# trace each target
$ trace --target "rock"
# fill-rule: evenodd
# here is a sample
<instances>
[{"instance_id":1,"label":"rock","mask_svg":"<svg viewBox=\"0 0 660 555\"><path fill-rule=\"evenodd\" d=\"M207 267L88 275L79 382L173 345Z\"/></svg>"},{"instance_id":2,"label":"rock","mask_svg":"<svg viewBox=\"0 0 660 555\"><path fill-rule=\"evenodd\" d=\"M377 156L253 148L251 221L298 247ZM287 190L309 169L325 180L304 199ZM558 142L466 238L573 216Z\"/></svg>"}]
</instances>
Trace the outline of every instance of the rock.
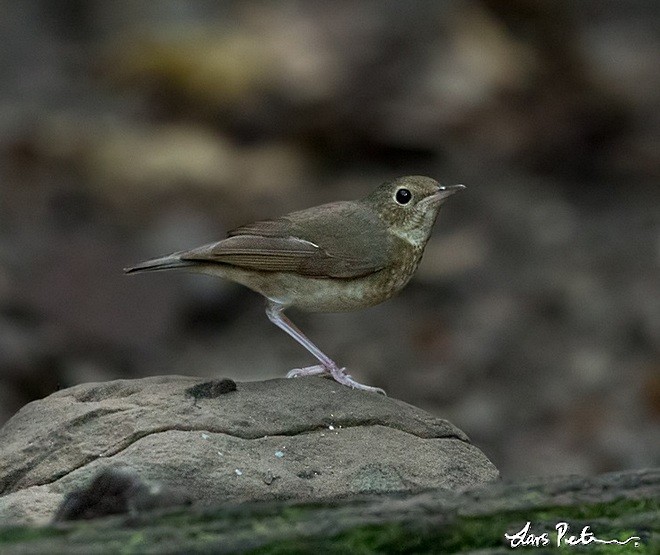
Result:
<instances>
[{"instance_id":1,"label":"rock","mask_svg":"<svg viewBox=\"0 0 660 555\"><path fill-rule=\"evenodd\" d=\"M130 513L172 506L187 505L193 502L186 491L175 488L164 488L157 484L148 484L144 482L133 472L109 468L102 471L94 477L86 488L75 490L67 494L54 517L54 522L73 520L91 519L115 514Z\"/></svg>"},{"instance_id":2,"label":"rock","mask_svg":"<svg viewBox=\"0 0 660 555\"><path fill-rule=\"evenodd\" d=\"M526 483L490 483L468 491L432 490L414 494L386 494L304 504L289 501L222 504L211 507L194 506L41 527L0 528L0 551L3 555L64 553L86 555L92 553L284 553L476 553L484 555L511 553L513 544L504 535L519 536L529 522L528 542L547 534L548 543L533 553L660 553L660 523L658 509L660 494L660 468L612 473L595 477L552 477ZM627 542L625 546L597 544L588 538L589 532L602 541ZM557 546L557 526L565 522L568 530ZM578 541L584 529L587 533L584 540L592 543L585 547ZM569 544L571 535L578 539L577 544ZM530 549L523 547L519 551L529 553Z\"/></svg>"},{"instance_id":3,"label":"rock","mask_svg":"<svg viewBox=\"0 0 660 555\"><path fill-rule=\"evenodd\" d=\"M497 479L498 471L479 449L471 444L465 434L451 424L403 402L378 395L353 390L322 378L282 379L234 384L230 379L202 382L194 377L164 376L143 379L84 384L63 390L24 406L0 431L0 469L0 523L44 523L51 519L67 493L87 487L94 476L106 469L128 469L140 479L187 491L191 499L203 503L230 501L280 500L319 501L366 493L413 492L431 488L456 489L476 486Z\"/></svg>"}]
</instances>

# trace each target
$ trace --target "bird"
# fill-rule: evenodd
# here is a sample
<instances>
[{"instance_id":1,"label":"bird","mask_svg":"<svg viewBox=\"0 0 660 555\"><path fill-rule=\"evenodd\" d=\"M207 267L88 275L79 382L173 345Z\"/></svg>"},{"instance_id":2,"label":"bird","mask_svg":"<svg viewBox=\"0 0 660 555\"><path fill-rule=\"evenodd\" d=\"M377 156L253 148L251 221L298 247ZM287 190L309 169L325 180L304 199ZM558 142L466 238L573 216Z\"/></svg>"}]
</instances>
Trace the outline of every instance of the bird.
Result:
<instances>
[{"instance_id":1,"label":"bird","mask_svg":"<svg viewBox=\"0 0 660 555\"><path fill-rule=\"evenodd\" d=\"M289 308L312 312L337 312L352 311L376 305L398 293L409 281L417 269L441 206L448 197L466 186L460 184L444 186L432 178L423 176L405 176L383 183L362 199L333 202L293 212L278 218L251 223L232 230L220 241L146 261L124 269L126 273L179 269L221 277L243 285L265 297L267 318L294 339L315 357L319 364L291 370L286 378L320 375L328 375L341 384L355 389L384 394L384 390L358 382L310 340L283 312Z\"/></svg>"}]
</instances>

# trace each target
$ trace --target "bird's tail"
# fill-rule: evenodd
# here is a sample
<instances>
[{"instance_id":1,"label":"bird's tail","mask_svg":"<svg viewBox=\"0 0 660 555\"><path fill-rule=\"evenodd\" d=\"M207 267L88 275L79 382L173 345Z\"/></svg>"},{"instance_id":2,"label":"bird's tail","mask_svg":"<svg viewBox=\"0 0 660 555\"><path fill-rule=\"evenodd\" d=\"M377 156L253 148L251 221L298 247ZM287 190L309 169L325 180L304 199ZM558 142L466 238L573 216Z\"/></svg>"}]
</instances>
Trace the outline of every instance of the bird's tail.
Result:
<instances>
[{"instance_id":1,"label":"bird's tail","mask_svg":"<svg viewBox=\"0 0 660 555\"><path fill-rule=\"evenodd\" d=\"M131 267L124 268L124 273L132 273L182 268L196 265L194 261L188 261L180 259L180 253L176 253L167 256L148 260Z\"/></svg>"}]
</instances>

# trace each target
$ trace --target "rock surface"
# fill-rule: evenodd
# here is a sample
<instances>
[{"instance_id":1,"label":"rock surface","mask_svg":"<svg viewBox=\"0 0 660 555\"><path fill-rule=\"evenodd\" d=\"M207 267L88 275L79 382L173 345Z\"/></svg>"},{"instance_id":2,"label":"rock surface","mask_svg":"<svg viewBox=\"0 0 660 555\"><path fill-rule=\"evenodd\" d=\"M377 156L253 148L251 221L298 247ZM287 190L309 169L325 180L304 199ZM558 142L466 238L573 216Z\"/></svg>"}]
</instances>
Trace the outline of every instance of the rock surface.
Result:
<instances>
[{"instance_id":1,"label":"rock surface","mask_svg":"<svg viewBox=\"0 0 660 555\"><path fill-rule=\"evenodd\" d=\"M227 501L294 500L303 502L334 499L368 493L413 492L429 488L454 489L473 487L497 479L499 471L454 425L398 400L345 388L330 380L316 378L237 383L227 380L205 382L193 377L167 376L84 384L55 393L25 406L0 430L0 523L44 523L51 520L66 493L86 486L97 473L109 468L125 468L143 479L170 488L183 488L193 500L212 505Z\"/></svg>"}]
</instances>

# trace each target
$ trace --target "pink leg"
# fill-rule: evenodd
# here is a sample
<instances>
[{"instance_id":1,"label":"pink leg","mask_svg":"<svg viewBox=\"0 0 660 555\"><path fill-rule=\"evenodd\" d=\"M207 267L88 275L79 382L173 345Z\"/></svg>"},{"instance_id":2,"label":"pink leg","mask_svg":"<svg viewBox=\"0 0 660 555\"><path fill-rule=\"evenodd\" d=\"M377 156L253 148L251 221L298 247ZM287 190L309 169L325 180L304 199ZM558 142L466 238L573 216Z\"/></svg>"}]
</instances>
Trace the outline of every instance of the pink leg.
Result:
<instances>
[{"instance_id":1,"label":"pink leg","mask_svg":"<svg viewBox=\"0 0 660 555\"><path fill-rule=\"evenodd\" d=\"M311 353L322 364L298 369L294 369L287 374L287 377L295 377L315 375L326 373L330 373L337 382L352 388L375 392L385 394L383 389L365 385L353 380L351 376L345 373L345 369L340 367L331 359L326 355L299 330L283 313L285 306L269 300L267 303L266 313L270 321L291 336Z\"/></svg>"},{"instance_id":2,"label":"pink leg","mask_svg":"<svg viewBox=\"0 0 660 555\"><path fill-rule=\"evenodd\" d=\"M315 365L307 367L299 368L295 368L288 372L286 375L287 378L293 378L306 376L310 376L329 373L325 367L321 365Z\"/></svg>"}]
</instances>

